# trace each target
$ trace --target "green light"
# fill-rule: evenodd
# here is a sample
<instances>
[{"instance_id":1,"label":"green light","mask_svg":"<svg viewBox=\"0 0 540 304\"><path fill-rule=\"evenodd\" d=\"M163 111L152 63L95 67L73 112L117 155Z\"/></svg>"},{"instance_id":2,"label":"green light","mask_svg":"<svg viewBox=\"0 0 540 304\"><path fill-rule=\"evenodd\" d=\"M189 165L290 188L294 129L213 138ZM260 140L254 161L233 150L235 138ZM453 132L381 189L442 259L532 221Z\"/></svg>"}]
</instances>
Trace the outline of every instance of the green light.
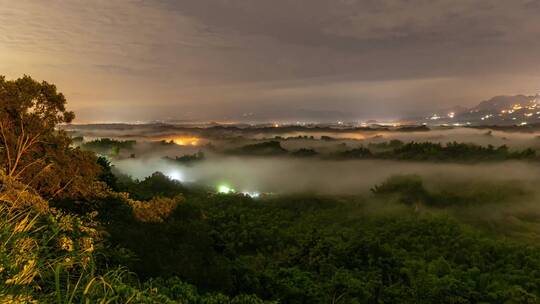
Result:
<instances>
[{"instance_id":1,"label":"green light","mask_svg":"<svg viewBox=\"0 0 540 304\"><path fill-rule=\"evenodd\" d=\"M219 186L218 187L218 193L227 194L235 192L233 191L235 190L231 188L226 185L221 185Z\"/></svg>"}]
</instances>

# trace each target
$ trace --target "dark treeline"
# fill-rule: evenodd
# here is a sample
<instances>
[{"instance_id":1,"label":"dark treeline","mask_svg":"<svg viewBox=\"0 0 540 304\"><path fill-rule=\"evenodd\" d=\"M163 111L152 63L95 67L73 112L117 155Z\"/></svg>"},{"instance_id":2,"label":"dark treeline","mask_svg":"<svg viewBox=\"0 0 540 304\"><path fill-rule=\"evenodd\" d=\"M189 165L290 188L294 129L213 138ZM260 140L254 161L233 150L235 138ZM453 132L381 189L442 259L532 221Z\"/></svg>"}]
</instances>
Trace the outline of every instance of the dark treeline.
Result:
<instances>
[{"instance_id":1,"label":"dark treeline","mask_svg":"<svg viewBox=\"0 0 540 304\"><path fill-rule=\"evenodd\" d=\"M121 150L132 150L136 143L136 140L118 140L107 138L100 138L87 142L83 142L81 146L83 149L114 156L118 155Z\"/></svg>"},{"instance_id":2,"label":"dark treeline","mask_svg":"<svg viewBox=\"0 0 540 304\"><path fill-rule=\"evenodd\" d=\"M486 147L469 143L462 143L452 142L445 145L438 143L424 142L420 143L412 142L404 144L400 147L393 148L391 151L375 154L376 157L403 160L424 160L447 161L485 161L508 160L531 160L536 159L536 152L531 148L519 151L512 151L505 145L497 147L490 145Z\"/></svg>"},{"instance_id":3,"label":"dark treeline","mask_svg":"<svg viewBox=\"0 0 540 304\"><path fill-rule=\"evenodd\" d=\"M383 197L387 199L391 198L395 199L399 202L408 205L413 205L417 208L423 205L434 207L461 207L467 205L475 205L480 206L486 204L491 204L505 202L515 198L526 199L530 193L522 187L519 182L510 182L476 183L467 182L465 183L454 183L450 189L429 189L422 178L416 175L399 175L397 176L392 176L382 183L373 187L371 190L374 195Z\"/></svg>"},{"instance_id":4,"label":"dark treeline","mask_svg":"<svg viewBox=\"0 0 540 304\"><path fill-rule=\"evenodd\" d=\"M340 152L328 154L320 154L316 150L308 148L303 148L290 152L283 148L279 141L270 141L247 145L233 150L226 151L226 153L242 155L263 156L284 156L288 155L296 157L306 157L319 156L325 159L380 159L414 161L462 162L475 162L494 161L517 160L537 160L536 151L530 148L522 150L515 151L504 145L497 147L491 145L483 146L472 143L464 143L452 142L444 144L429 142L412 142L406 143L396 140L379 143L371 143L366 147L362 146Z\"/></svg>"},{"instance_id":5,"label":"dark treeline","mask_svg":"<svg viewBox=\"0 0 540 304\"><path fill-rule=\"evenodd\" d=\"M518 151L512 151L505 145L495 147L491 145L485 146L469 143L465 143L451 142L446 144L427 142L417 142L403 143L399 141L391 141L386 143L372 144L370 148L361 147L345 151L337 154L335 158L354 159L385 159L398 160L421 161L463 162L470 162L516 160L537 160L536 151L530 148Z\"/></svg>"},{"instance_id":6,"label":"dark treeline","mask_svg":"<svg viewBox=\"0 0 540 304\"><path fill-rule=\"evenodd\" d=\"M268 141L264 142L246 145L236 149L226 151L226 153L233 154L241 155L264 156L280 156L287 155L288 151L282 147L280 141Z\"/></svg>"},{"instance_id":7,"label":"dark treeline","mask_svg":"<svg viewBox=\"0 0 540 304\"><path fill-rule=\"evenodd\" d=\"M180 156L177 156L173 158L169 157L164 157L165 160L171 161L171 162L189 166L205 160L206 158L204 152L200 151L194 154L188 154Z\"/></svg>"}]
</instances>

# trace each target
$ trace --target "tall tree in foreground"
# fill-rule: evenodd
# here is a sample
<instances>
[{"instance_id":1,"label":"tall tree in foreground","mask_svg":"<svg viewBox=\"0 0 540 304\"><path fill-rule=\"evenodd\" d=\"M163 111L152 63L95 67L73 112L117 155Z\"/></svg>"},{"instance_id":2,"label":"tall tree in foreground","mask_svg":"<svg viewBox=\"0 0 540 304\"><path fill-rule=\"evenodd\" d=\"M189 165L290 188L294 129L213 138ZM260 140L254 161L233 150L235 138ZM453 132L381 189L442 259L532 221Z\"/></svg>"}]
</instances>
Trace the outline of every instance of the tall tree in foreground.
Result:
<instances>
[{"instance_id":1,"label":"tall tree in foreground","mask_svg":"<svg viewBox=\"0 0 540 304\"><path fill-rule=\"evenodd\" d=\"M74 118L74 113L65 109L66 100L63 94L58 92L55 85L44 82L38 82L27 76L14 80L6 80L4 76L0 76L0 165L5 174L15 179L22 181L38 191L46 198L80 198L90 194L92 184L99 171L99 167L93 154L71 147L71 140L64 131L55 129L59 124L71 122Z\"/></svg>"}]
</instances>

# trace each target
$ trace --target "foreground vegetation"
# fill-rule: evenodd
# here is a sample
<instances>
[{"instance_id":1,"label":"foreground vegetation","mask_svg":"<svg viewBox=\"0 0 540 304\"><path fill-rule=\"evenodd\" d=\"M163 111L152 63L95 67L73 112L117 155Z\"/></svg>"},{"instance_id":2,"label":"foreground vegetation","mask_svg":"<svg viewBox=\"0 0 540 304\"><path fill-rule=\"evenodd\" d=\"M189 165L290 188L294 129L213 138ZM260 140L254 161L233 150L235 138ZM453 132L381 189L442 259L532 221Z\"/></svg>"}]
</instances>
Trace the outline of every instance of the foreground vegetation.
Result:
<instances>
[{"instance_id":1,"label":"foreground vegetation","mask_svg":"<svg viewBox=\"0 0 540 304\"><path fill-rule=\"evenodd\" d=\"M474 229L449 216L432 213L420 214L407 206L406 201L373 211L374 206L357 199L295 196L255 200L239 195L195 196L190 197L154 198L147 202L133 201L121 196L112 196L85 206L86 210L68 206L44 209L44 213L9 203L17 199L3 199L4 208L13 208L2 217L2 294L6 297L47 302L76 302L155 303L162 301L173 303L258 303L262 299L287 303L474 303L478 302L497 303L535 303L540 285L540 278L536 270L540 265L540 250L526 243L500 240L478 229ZM45 203L36 196L19 192L22 186L3 183L3 189L12 189L19 201L45 208ZM21 248L22 241L33 245L29 248Z\"/></svg>"},{"instance_id":2,"label":"foreground vegetation","mask_svg":"<svg viewBox=\"0 0 540 304\"><path fill-rule=\"evenodd\" d=\"M519 183L492 183L433 185L417 176L395 176L373 187L372 193L361 197L329 197L309 195L272 196L255 199L239 194L213 194L203 187L189 187L158 173L140 181L115 173L108 160L73 147L67 134L54 128L57 124L71 121L73 114L65 110L65 99L54 86L25 77L14 81L0 80L0 303L367 303L538 303L540 295L540 250L536 245L540 215L539 209L527 208L525 217L511 210L514 202L535 201L534 192ZM501 155L525 155L494 148L481 149L459 146L393 145L373 148L413 155L442 155L450 151L496 159ZM242 151L266 156L276 151L284 153L278 143L251 146ZM475 216L492 209L504 209L503 216ZM183 162L203 161L202 155L168 161ZM313 156L311 151L301 151L298 156ZM98 141L109 149L108 141Z\"/></svg>"}]
</instances>

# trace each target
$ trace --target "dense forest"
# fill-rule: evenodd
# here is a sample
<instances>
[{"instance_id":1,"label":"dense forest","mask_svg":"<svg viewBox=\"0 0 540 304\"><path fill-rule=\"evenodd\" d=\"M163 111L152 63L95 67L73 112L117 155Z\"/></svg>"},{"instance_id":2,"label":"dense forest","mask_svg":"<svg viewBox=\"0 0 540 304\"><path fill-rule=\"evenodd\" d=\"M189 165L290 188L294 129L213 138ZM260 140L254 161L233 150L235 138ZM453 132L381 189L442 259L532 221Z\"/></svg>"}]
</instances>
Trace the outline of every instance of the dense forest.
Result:
<instances>
[{"instance_id":1,"label":"dense forest","mask_svg":"<svg viewBox=\"0 0 540 304\"><path fill-rule=\"evenodd\" d=\"M504 145L496 147L491 145L483 146L472 143L466 143L450 142L446 144L427 142L411 142L405 143L399 140L377 143L370 143L366 146L361 146L339 152L321 154L311 148L303 148L290 152L283 148L279 141L273 140L244 146L237 149L226 151L225 152L230 154L260 156L280 156L309 157L318 156L324 159L340 160L361 159L372 159L418 161L449 162L482 162L512 160L538 160L535 150L530 148L519 150L511 150L508 146Z\"/></svg>"},{"instance_id":2,"label":"dense forest","mask_svg":"<svg viewBox=\"0 0 540 304\"><path fill-rule=\"evenodd\" d=\"M535 228L530 226L539 219L515 216L512 222L478 216L473 211L501 208L515 201L533 199L529 189L518 183L451 184L434 187L420 177L413 175L394 176L373 187L371 193L364 196L276 195L255 199L242 194L218 194L202 186L187 186L158 172L140 181L117 173L107 159L75 146L67 133L58 129L57 125L71 122L75 115L66 109L66 98L51 84L24 77L16 80L0 79L0 299L2 303L401 303L538 303L540 295L540 252ZM534 151L511 152L507 149L454 143L446 145L393 142L369 149L347 152L341 157L394 157L406 160L480 160L533 159ZM263 155L288 153L277 142L251 145L231 152ZM116 147L129 149L133 143L99 140L92 144L117 153ZM203 161L203 153L169 160L184 163ZM297 150L297 157L315 156L314 151Z\"/></svg>"}]
</instances>

